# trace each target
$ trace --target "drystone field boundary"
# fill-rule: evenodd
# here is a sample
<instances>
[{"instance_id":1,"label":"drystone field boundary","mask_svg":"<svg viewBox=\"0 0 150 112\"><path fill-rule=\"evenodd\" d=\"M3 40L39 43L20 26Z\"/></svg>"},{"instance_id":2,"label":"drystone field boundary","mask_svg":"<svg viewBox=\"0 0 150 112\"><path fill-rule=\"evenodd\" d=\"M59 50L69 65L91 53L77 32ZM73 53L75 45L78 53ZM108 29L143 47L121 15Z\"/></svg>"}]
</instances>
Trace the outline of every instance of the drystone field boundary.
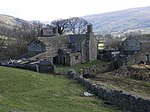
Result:
<instances>
[{"instance_id":1,"label":"drystone field boundary","mask_svg":"<svg viewBox=\"0 0 150 112\"><path fill-rule=\"evenodd\" d=\"M93 92L94 94L98 95L98 96L111 104L124 109L130 110L136 112L150 112L150 100L148 99L144 99L140 97L124 93L121 91L115 90L111 90L101 86L102 85L98 85L93 83L89 80L84 78L83 77L78 75L74 70L69 70L68 72L68 76L76 80L84 86L89 90Z\"/></svg>"}]
</instances>

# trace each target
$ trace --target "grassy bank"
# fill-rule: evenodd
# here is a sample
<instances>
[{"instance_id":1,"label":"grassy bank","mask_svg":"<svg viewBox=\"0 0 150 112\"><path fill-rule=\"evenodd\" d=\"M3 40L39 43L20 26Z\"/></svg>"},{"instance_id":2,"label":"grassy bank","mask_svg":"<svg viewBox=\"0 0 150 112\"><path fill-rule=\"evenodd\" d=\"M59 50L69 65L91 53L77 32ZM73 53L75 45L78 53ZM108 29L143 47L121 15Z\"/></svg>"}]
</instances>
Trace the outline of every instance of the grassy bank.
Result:
<instances>
[{"instance_id":1,"label":"grassy bank","mask_svg":"<svg viewBox=\"0 0 150 112\"><path fill-rule=\"evenodd\" d=\"M56 68L56 72L59 73L63 74L67 74L67 72L69 69L73 69L77 72L80 72L80 69L84 68L82 67L87 67L93 65L98 65L106 63L105 62L98 60L96 60L94 61L81 64L77 64L73 66L70 67L62 65L57 65Z\"/></svg>"},{"instance_id":2,"label":"grassy bank","mask_svg":"<svg viewBox=\"0 0 150 112\"><path fill-rule=\"evenodd\" d=\"M91 81L93 81L97 83L98 84L102 85L107 88L109 89L118 90L122 91L126 93L136 95L143 98L148 99L150 99L150 82L148 81L136 80L132 78L125 76L127 77L119 76L113 76L114 72L113 70L112 72L108 72L99 74L96 74L96 78L91 79ZM99 60L98 60L91 62L82 64L78 64L71 67L63 66L57 66L56 70L57 70L58 73L67 74L67 72L69 69L73 69L78 72L80 72L80 69L84 68L82 67L87 67L93 65L97 65L106 64L106 63Z\"/></svg>"},{"instance_id":3,"label":"grassy bank","mask_svg":"<svg viewBox=\"0 0 150 112\"><path fill-rule=\"evenodd\" d=\"M63 76L57 76L42 74L34 72L23 70L22 70L11 68L0 67L0 112L8 112L13 110L17 112L115 112L119 111L119 110L113 107L104 104L101 100L97 99L94 97L87 97L83 96L83 92L87 90L74 81L68 79Z\"/></svg>"}]
</instances>

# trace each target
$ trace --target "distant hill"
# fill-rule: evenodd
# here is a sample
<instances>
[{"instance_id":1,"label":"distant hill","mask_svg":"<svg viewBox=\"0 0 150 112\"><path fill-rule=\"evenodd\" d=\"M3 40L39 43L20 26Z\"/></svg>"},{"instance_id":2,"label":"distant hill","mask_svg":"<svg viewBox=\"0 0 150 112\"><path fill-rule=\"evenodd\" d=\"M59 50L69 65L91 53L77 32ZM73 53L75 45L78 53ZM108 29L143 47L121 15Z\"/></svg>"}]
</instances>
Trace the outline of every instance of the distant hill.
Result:
<instances>
[{"instance_id":1,"label":"distant hill","mask_svg":"<svg viewBox=\"0 0 150 112\"><path fill-rule=\"evenodd\" d=\"M18 40L19 39L24 41L22 42L29 42L36 37L37 33L37 29L35 28L37 28L33 23L22 19L7 15L0 14L0 38L4 36L10 39L10 38L14 38Z\"/></svg>"},{"instance_id":2,"label":"distant hill","mask_svg":"<svg viewBox=\"0 0 150 112\"><path fill-rule=\"evenodd\" d=\"M112 12L96 14L92 15L83 16L82 18L83 18L89 22L93 24L94 30L94 32L99 33L106 33L117 32L130 30L135 29L145 29L150 31L150 6L146 7L135 8L124 10ZM0 14L0 27L6 27L10 29L14 28L15 27L20 27L26 29L30 29L33 25L33 23L37 23L41 21L28 21L17 18L11 16ZM41 23L45 24L49 24L51 22L49 21L42 21Z\"/></svg>"},{"instance_id":3,"label":"distant hill","mask_svg":"<svg viewBox=\"0 0 150 112\"><path fill-rule=\"evenodd\" d=\"M19 27L24 28L22 27L27 28L31 28L32 26L33 25L29 22L25 20L20 19L12 16L0 14L0 27L3 27L10 28L10 29L15 27Z\"/></svg>"},{"instance_id":4,"label":"distant hill","mask_svg":"<svg viewBox=\"0 0 150 112\"><path fill-rule=\"evenodd\" d=\"M11 58L16 58L23 54L27 52L27 44L31 42L32 40L36 38L38 33L36 27L31 23L25 20L22 20L22 19L7 15L4 15L0 14L0 60L3 60Z\"/></svg>"},{"instance_id":5,"label":"distant hill","mask_svg":"<svg viewBox=\"0 0 150 112\"><path fill-rule=\"evenodd\" d=\"M129 29L142 29L149 28L150 26L150 5L149 7L135 8L119 11L105 13L90 15L82 17L88 21L93 24L94 30L95 32L100 33L107 33L121 31L125 31Z\"/></svg>"}]
</instances>

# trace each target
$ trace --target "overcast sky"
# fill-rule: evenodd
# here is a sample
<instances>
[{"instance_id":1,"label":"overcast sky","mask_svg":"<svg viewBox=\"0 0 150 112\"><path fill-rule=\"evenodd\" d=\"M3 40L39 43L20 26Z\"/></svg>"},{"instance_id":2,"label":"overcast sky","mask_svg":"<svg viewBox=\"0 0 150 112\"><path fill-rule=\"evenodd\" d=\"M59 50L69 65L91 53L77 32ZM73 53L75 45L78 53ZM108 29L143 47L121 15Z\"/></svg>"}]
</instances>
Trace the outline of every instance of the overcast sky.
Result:
<instances>
[{"instance_id":1,"label":"overcast sky","mask_svg":"<svg viewBox=\"0 0 150 112\"><path fill-rule=\"evenodd\" d=\"M0 14L5 14L10 15L21 18L27 20L33 20L50 21L55 19L64 18L74 17L100 13L107 12L115 11L120 10L131 8L140 7L150 6L150 0L0 0Z\"/></svg>"}]
</instances>

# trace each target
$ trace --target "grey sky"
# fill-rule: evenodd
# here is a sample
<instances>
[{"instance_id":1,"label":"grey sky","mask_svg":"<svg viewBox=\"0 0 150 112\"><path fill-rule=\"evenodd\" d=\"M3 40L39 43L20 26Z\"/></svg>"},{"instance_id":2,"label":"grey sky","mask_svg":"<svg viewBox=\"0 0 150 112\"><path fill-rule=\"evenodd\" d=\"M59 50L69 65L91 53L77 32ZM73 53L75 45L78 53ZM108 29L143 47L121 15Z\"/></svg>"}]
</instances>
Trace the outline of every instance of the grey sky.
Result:
<instances>
[{"instance_id":1,"label":"grey sky","mask_svg":"<svg viewBox=\"0 0 150 112\"><path fill-rule=\"evenodd\" d=\"M73 17L78 16L82 16L87 15L100 13L107 12L115 11L120 10L131 8L139 7L150 6L150 0L0 0L0 14L5 14L10 15L21 18L27 20L33 20L50 21L55 19Z\"/></svg>"}]
</instances>

